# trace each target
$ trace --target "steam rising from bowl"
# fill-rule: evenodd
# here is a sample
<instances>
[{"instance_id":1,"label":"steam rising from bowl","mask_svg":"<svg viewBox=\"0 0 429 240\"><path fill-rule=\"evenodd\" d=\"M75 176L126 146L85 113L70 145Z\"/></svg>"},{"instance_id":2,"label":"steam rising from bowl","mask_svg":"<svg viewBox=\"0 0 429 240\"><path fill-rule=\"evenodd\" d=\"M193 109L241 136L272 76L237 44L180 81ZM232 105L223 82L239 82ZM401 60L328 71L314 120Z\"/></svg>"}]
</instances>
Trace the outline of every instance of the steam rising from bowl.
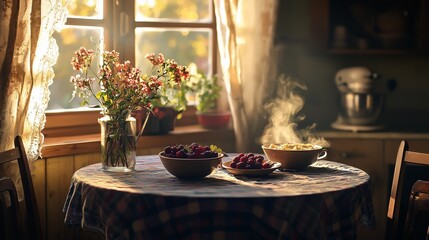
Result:
<instances>
[{"instance_id":1,"label":"steam rising from bowl","mask_svg":"<svg viewBox=\"0 0 429 240\"><path fill-rule=\"evenodd\" d=\"M286 77L285 75L280 75L278 83L278 88L277 97L271 101L267 103L264 107L268 114L268 125L265 127L264 132L260 140L261 144L274 143L306 143L328 147L329 143L321 137L316 136L314 133L316 124L313 124L304 129L298 130L297 127L297 122L304 120L305 115L297 115L302 109L304 105L304 98L299 95L298 91L302 92L308 90L305 84L301 83L290 77Z\"/></svg>"}]
</instances>

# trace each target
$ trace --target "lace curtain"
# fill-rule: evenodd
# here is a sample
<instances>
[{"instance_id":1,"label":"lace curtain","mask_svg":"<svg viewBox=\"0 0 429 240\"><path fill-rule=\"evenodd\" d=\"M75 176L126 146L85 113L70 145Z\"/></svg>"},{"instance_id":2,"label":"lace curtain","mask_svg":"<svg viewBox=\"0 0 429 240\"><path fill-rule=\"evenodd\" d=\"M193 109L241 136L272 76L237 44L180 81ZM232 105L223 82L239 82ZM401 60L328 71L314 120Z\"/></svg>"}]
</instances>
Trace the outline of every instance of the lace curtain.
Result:
<instances>
[{"instance_id":1,"label":"lace curtain","mask_svg":"<svg viewBox=\"0 0 429 240\"><path fill-rule=\"evenodd\" d=\"M0 104L0 152L13 147L13 140L16 135L22 135L26 147L29 160L34 160L39 157L43 139L41 132L45 123L45 111L49 98L49 86L52 82L54 75L52 67L56 62L58 54L58 47L52 36L53 31L64 24L67 12L65 5L67 1L61 0L2 0L0 8L1 31L0 44L0 93L2 97Z\"/></svg>"},{"instance_id":2,"label":"lace curtain","mask_svg":"<svg viewBox=\"0 0 429 240\"><path fill-rule=\"evenodd\" d=\"M271 67L275 65L272 56L274 32L276 21L277 0L214 0L217 24L217 28L218 40L222 70L232 114L237 145L236 147L238 152L261 151L259 139L264 129L266 122L263 105L264 100L273 92L273 87L276 80L274 75L276 70Z\"/></svg>"}]
</instances>

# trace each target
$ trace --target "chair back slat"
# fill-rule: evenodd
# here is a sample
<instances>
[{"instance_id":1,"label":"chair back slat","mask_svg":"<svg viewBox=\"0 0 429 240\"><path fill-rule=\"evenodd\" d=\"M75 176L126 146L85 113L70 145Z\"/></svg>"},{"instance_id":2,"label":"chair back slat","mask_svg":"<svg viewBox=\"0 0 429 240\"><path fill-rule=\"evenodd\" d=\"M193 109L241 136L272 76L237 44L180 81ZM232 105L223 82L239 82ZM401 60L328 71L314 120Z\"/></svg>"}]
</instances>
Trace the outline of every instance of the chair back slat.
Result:
<instances>
[{"instance_id":1,"label":"chair back slat","mask_svg":"<svg viewBox=\"0 0 429 240\"><path fill-rule=\"evenodd\" d=\"M0 178L0 206L1 204L0 215L1 219L7 219L0 227L2 235L5 239L21 239L23 236L17 236L20 232L19 226L22 224L19 220L19 215L16 214L19 213L19 205L17 193L16 188L12 180L8 178Z\"/></svg>"},{"instance_id":2,"label":"chair back slat","mask_svg":"<svg viewBox=\"0 0 429 240\"><path fill-rule=\"evenodd\" d=\"M404 160L408 163L418 164L425 165L429 165L429 154L425 153L414 152L410 151L406 151L405 154L405 158Z\"/></svg>"},{"instance_id":3,"label":"chair back slat","mask_svg":"<svg viewBox=\"0 0 429 240\"><path fill-rule=\"evenodd\" d=\"M0 164L6 163L9 162L16 160L20 157L20 153L18 149L16 148L15 148L2 152L0 152Z\"/></svg>"},{"instance_id":4,"label":"chair back slat","mask_svg":"<svg viewBox=\"0 0 429 240\"><path fill-rule=\"evenodd\" d=\"M429 239L429 232L428 234L429 226L429 181L418 180L418 181L414 183L409 199L407 215L405 226L404 234L405 238L410 239Z\"/></svg>"},{"instance_id":5,"label":"chair back slat","mask_svg":"<svg viewBox=\"0 0 429 240\"><path fill-rule=\"evenodd\" d=\"M14 140L15 148L1 152L0 153L0 164L10 163L17 160L24 196L25 209L24 214L21 214L21 206L18 204L15 214L18 219L18 232L22 235L19 239L43 239L38 208L32 178L26 153L21 136L16 136ZM4 224L2 228L0 228L0 239L7 239L7 231L3 229L8 227L13 223L7 218L1 219ZM13 199L13 195L16 194L16 190L14 191L8 188L11 181L6 180L2 180L2 183L6 189L5 191L9 193L11 201ZM0 175L0 179L6 179L11 176ZM5 200L0 198L0 199L4 205ZM17 239L16 236L8 239Z\"/></svg>"},{"instance_id":6,"label":"chair back slat","mask_svg":"<svg viewBox=\"0 0 429 240\"><path fill-rule=\"evenodd\" d=\"M425 180L429 180L429 154L412 151L409 151L409 147L407 141L401 141L398 149L392 181L390 196L387 212L387 220L386 239L392 240L399 239L406 239L404 233L406 228L404 228L407 215L407 210L409 203L409 199L412 187L415 182L420 179Z\"/></svg>"}]
</instances>

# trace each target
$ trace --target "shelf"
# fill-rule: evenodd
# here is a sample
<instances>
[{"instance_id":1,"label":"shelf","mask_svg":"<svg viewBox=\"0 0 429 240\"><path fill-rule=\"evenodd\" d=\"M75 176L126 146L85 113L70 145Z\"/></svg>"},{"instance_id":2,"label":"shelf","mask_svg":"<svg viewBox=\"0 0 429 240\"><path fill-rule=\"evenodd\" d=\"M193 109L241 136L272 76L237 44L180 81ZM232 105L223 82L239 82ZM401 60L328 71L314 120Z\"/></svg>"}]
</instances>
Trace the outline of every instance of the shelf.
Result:
<instances>
[{"instance_id":1,"label":"shelf","mask_svg":"<svg viewBox=\"0 0 429 240\"><path fill-rule=\"evenodd\" d=\"M329 48L329 53L339 55L403 55L412 53L412 51L411 50L401 49L362 49L342 48L331 48L330 50Z\"/></svg>"},{"instance_id":2,"label":"shelf","mask_svg":"<svg viewBox=\"0 0 429 240\"><path fill-rule=\"evenodd\" d=\"M409 0L387 1L382 0L372 1L368 1L352 0L348 1L336 0L310 0L310 6L314 6L309 12L311 15L310 23L312 36L311 45L324 52L337 55L366 55L381 56L414 54L427 53L429 50L429 32L427 31L429 24L429 0Z\"/></svg>"}]
</instances>

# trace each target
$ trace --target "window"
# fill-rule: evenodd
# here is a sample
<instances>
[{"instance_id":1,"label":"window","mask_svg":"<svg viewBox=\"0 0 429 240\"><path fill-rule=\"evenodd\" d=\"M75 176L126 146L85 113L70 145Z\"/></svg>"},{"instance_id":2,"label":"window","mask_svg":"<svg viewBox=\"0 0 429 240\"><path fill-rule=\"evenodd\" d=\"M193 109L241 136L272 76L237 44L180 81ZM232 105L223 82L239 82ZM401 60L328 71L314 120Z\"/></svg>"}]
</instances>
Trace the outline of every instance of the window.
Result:
<instances>
[{"instance_id":1,"label":"window","mask_svg":"<svg viewBox=\"0 0 429 240\"><path fill-rule=\"evenodd\" d=\"M73 54L79 47L83 46L87 48L103 50L115 50L121 53L121 61L129 60L136 66L141 67L145 73L149 65L144 55L151 52L157 53L162 52L168 58L173 58L182 65L195 63L198 69L208 74L214 73L216 61L216 35L212 0L179 0L175 1L163 0L140 0L130 1L108 0L69 0L69 14L66 24L62 30L53 34L59 46L59 57L57 63L54 67L55 77L50 89L51 93L48 110L60 110L77 108L81 105L78 97L70 102L73 89L73 85L69 82L70 76L77 73L72 68L70 61ZM96 101L90 103L96 105Z\"/></svg>"},{"instance_id":2,"label":"window","mask_svg":"<svg viewBox=\"0 0 429 240\"><path fill-rule=\"evenodd\" d=\"M53 33L59 47L58 63L54 66L55 76L50 89L51 93L47 111L47 120L44 132L46 137L100 132L96 119L100 111L98 108L80 108L80 101L78 97L71 101L73 89L73 85L69 82L70 77L77 73L72 68L70 62L75 51L82 46L95 50L115 50L120 53L121 61L128 60L146 72L148 63L144 58L145 54L152 52L156 53L163 52L166 58L172 58L182 65L194 63L199 70L212 75L216 67L216 27L212 0L137 0L133 1L107 0L69 0L69 14L65 26L60 31ZM90 104L96 107L97 103L95 99Z\"/></svg>"}]
</instances>

